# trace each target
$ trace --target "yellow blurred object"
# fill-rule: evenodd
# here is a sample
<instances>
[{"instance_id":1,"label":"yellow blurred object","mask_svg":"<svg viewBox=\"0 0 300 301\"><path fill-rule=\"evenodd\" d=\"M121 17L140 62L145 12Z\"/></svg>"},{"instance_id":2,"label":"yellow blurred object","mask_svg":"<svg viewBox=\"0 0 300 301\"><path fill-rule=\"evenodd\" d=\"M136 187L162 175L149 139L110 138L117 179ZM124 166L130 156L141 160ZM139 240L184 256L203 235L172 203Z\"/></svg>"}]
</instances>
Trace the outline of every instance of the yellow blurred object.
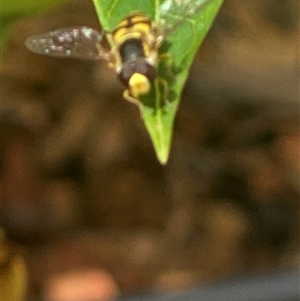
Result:
<instances>
[{"instance_id":1,"label":"yellow blurred object","mask_svg":"<svg viewBox=\"0 0 300 301\"><path fill-rule=\"evenodd\" d=\"M18 248L13 244L7 240L4 230L0 227L0 299L4 301L20 301L25 300L26 295L27 283L27 273L26 269L25 262Z\"/></svg>"}]
</instances>

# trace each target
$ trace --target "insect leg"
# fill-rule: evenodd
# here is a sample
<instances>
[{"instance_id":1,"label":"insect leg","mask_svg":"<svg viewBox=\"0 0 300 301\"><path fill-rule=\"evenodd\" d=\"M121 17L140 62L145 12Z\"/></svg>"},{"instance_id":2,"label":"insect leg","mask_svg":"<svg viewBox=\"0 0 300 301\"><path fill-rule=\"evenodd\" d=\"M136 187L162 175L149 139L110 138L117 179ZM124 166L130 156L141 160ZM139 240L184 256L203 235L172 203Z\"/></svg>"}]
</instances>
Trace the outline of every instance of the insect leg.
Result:
<instances>
[{"instance_id":1,"label":"insect leg","mask_svg":"<svg viewBox=\"0 0 300 301\"><path fill-rule=\"evenodd\" d=\"M141 102L137 99L133 97L130 93L129 89L125 89L127 90L124 90L123 95L124 99L136 105L141 109Z\"/></svg>"}]
</instances>

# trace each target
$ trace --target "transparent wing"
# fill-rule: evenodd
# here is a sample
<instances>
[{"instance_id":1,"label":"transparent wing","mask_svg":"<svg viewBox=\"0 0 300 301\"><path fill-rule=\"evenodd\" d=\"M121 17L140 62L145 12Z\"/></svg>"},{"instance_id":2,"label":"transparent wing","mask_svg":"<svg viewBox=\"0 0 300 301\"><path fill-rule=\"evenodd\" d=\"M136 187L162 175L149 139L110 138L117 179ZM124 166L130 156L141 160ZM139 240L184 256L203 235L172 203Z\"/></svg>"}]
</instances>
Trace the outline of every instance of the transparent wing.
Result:
<instances>
[{"instance_id":1,"label":"transparent wing","mask_svg":"<svg viewBox=\"0 0 300 301\"><path fill-rule=\"evenodd\" d=\"M156 17L157 22L162 30L162 34L164 38L179 27L183 23L187 21L192 17L201 11L211 0L166 0L160 5L158 14Z\"/></svg>"},{"instance_id":2,"label":"transparent wing","mask_svg":"<svg viewBox=\"0 0 300 301\"><path fill-rule=\"evenodd\" d=\"M86 59L99 59L104 57L108 55L101 45L102 35L97 31L93 29L86 27L74 27L70 28L65 28L35 36L30 37L25 41L25 45L32 51L36 53L50 56L61 57L68 57Z\"/></svg>"}]
</instances>

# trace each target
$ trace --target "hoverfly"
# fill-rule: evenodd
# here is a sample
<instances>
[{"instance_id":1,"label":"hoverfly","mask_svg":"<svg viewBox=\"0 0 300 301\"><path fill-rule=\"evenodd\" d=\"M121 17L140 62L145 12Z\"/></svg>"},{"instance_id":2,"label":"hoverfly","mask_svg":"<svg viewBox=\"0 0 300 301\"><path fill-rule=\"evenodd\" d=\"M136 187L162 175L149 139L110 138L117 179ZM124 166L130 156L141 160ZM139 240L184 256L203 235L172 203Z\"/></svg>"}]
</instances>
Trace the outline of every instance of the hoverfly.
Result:
<instances>
[{"instance_id":1,"label":"hoverfly","mask_svg":"<svg viewBox=\"0 0 300 301\"><path fill-rule=\"evenodd\" d=\"M109 66L114 69L119 78L126 88L122 96L127 100L136 104L140 105L139 98L143 95L148 94L154 81L157 76L157 69L159 61L159 49L170 33L177 29L178 26L202 10L210 0L165 0L161 4L155 17L155 20L151 20L147 15L141 12L135 12L123 19L112 32L106 32L100 33L94 29L86 27L75 27L59 29L55 31L29 37L24 44L32 51L41 54L57 57L69 57L83 59L103 59L107 61ZM111 49L106 49L102 44L103 37L106 39Z\"/></svg>"}]
</instances>

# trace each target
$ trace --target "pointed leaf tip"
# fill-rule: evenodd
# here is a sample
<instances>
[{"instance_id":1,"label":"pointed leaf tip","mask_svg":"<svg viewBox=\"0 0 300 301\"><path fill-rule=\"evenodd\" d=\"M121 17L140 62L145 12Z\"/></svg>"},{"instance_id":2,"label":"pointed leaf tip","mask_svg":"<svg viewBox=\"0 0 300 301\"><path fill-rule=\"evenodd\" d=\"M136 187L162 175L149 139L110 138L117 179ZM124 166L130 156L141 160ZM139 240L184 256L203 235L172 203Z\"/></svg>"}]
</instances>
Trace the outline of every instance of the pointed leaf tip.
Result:
<instances>
[{"instance_id":1,"label":"pointed leaf tip","mask_svg":"<svg viewBox=\"0 0 300 301\"><path fill-rule=\"evenodd\" d=\"M167 17L176 26L176 30L172 31L167 37L165 42L159 50L161 57L165 54L172 60L162 59L159 60L158 73L158 78L162 79L166 83L162 85L156 83L149 94L143 97L142 101L141 115L151 139L158 159L161 164L165 165L168 161L171 145L174 121L181 95L182 90L188 75L190 67L196 54L197 50L210 28L217 13L221 6L223 0L191 0L187 1L163 0L139 1L141 0L93 0L101 23L105 30L112 31L120 21L135 11L140 11L146 14L150 18L157 21L156 16L159 16L163 6L165 10L175 6L179 8L178 12L173 10ZM183 20L179 26L176 20L180 19L182 20L181 16L190 11L191 5L198 3L201 7L194 15L190 15ZM188 6L181 6L181 3ZM166 52L161 49L165 48ZM206 3L202 7L201 4Z\"/></svg>"}]
</instances>

